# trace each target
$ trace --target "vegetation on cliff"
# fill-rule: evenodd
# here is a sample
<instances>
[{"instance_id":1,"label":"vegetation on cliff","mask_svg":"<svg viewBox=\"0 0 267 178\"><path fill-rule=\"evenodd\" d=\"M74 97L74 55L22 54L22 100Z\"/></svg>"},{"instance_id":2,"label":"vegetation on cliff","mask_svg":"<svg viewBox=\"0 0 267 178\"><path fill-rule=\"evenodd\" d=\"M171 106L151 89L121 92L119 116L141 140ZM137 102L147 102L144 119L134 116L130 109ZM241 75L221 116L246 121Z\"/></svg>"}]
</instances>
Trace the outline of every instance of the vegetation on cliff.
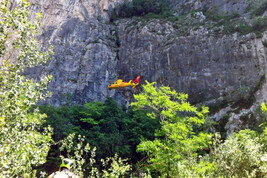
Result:
<instances>
[{"instance_id":1,"label":"vegetation on cliff","mask_svg":"<svg viewBox=\"0 0 267 178\"><path fill-rule=\"evenodd\" d=\"M172 15L168 0L131 0L133 1L124 0L123 3L120 4L114 8L111 14L110 20L113 21L119 18L129 18L134 16L138 17L139 16L143 16L150 15L160 17L167 17Z\"/></svg>"},{"instance_id":2,"label":"vegetation on cliff","mask_svg":"<svg viewBox=\"0 0 267 178\"><path fill-rule=\"evenodd\" d=\"M247 3L247 7L242 15L236 11L230 13L219 10L217 6L209 8L204 7L197 9L192 9L188 11L178 12L170 6L170 2L166 0L134 0L132 1L123 1L123 3L117 5L113 10L111 14L110 20L113 21L122 18L142 17L137 19L138 21L156 19L163 19L172 22L174 27L177 27L178 30L182 32L181 34L185 35L192 29L202 26L206 28L212 33L219 34L232 34L237 32L243 35L250 33L255 33L257 37L261 37L263 31L267 30L267 16L263 14L266 12L267 7L267 3L263 1L256 2L252 1ZM201 19L198 18L202 15Z\"/></svg>"}]
</instances>

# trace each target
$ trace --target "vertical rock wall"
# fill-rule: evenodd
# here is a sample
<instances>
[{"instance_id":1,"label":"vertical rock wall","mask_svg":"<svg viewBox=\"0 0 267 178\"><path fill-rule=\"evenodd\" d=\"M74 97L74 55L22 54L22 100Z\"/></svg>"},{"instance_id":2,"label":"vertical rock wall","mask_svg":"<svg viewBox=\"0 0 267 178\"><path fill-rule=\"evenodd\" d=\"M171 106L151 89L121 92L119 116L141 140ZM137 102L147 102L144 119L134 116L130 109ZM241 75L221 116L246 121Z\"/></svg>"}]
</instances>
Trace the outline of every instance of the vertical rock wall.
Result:
<instances>
[{"instance_id":1,"label":"vertical rock wall","mask_svg":"<svg viewBox=\"0 0 267 178\"><path fill-rule=\"evenodd\" d=\"M265 74L265 64L266 50L262 43L261 38L259 39L253 34L249 34L245 36L239 36L237 33L232 35L220 35L208 34L208 30L204 28L199 28L198 30L192 31L186 36L181 36L171 23L158 20L151 20L145 25L138 23L131 29L126 29L130 27L127 20L124 24L121 20L118 24L119 28L119 35L121 43L120 51L119 70L123 75L132 78L138 74L144 76L144 80L153 81L167 85L179 91L189 93L190 98L194 103L212 100L237 100L242 96L251 94L256 88Z\"/></svg>"},{"instance_id":2,"label":"vertical rock wall","mask_svg":"<svg viewBox=\"0 0 267 178\"><path fill-rule=\"evenodd\" d=\"M47 0L31 0L32 12L41 12L43 16L42 34L39 38L43 48L53 45L55 54L47 65L28 71L29 75L53 74L53 79L49 86L49 90L53 91L53 97L46 101L51 104L60 105L72 102L80 104L94 100L103 101L108 97L113 97L122 104L129 102L132 98L133 93L138 92L141 88L134 91L129 88L108 91L107 86L119 77L127 81L134 79L137 75L141 75L141 85L146 79L150 82L155 81L159 84L167 85L180 92L188 93L191 103L202 103L213 107L217 105L220 110L214 114L213 118L218 121L228 114L228 119L224 128L232 131L239 128L248 122L239 118L255 111L261 102L267 99L266 84L265 80L267 48L263 45L263 41L267 39L267 32L264 32L261 38L252 33L245 35L234 34L210 33L212 31L204 26L188 29L186 33L180 33L183 26L166 20L121 19L113 23L109 23L109 15L113 6L119 3L114 0L61 0L57 1ZM248 6L248 1L244 0L239 2L212 0L193 0L191 1L172 1L173 8L176 10L176 14L180 14L186 11L201 9L209 9L216 6L219 10L231 13L235 11L243 13ZM205 21L205 16L199 12L197 20Z\"/></svg>"},{"instance_id":3,"label":"vertical rock wall","mask_svg":"<svg viewBox=\"0 0 267 178\"><path fill-rule=\"evenodd\" d=\"M37 1L31 0L32 12L40 12L43 14L42 25L42 34L40 38L43 48L53 44L55 54L50 62L44 67L38 68L28 72L33 75L36 73L49 74L53 74L53 79L49 86L49 90L53 91L53 97L47 100L52 104L61 105L67 102L82 103L94 100L104 101L108 96L116 97L114 91L109 92L106 87L109 83L117 78L117 55L118 47L116 43L117 39L115 26L108 23L107 15L107 11L111 8L114 1L108 0L83 1L73 0L68 0L54 1L50 0L42 1ZM120 97L118 94L118 101Z\"/></svg>"}]
</instances>

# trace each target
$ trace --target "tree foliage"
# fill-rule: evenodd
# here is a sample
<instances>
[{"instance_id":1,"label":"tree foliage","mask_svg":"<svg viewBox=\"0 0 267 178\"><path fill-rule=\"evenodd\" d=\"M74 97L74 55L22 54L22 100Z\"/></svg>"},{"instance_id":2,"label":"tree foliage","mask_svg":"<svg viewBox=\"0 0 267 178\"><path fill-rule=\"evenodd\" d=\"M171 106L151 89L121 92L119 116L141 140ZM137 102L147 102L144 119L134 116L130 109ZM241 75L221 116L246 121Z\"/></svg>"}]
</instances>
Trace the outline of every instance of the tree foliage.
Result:
<instances>
[{"instance_id":1,"label":"tree foliage","mask_svg":"<svg viewBox=\"0 0 267 178\"><path fill-rule=\"evenodd\" d=\"M264 155L263 146L260 141L260 136L254 131L246 129L248 130L242 130L238 133L234 133L231 137L227 138L223 143L216 145L210 156L213 158L213 163L215 167L214 171L214 175L224 177L222 176L233 177L263 177L263 173L266 168L266 163L260 159L262 159Z\"/></svg>"},{"instance_id":2,"label":"tree foliage","mask_svg":"<svg viewBox=\"0 0 267 178\"><path fill-rule=\"evenodd\" d=\"M127 112L112 99L108 98L105 102L97 102L93 101L89 103L86 103L82 106L63 106L59 107L49 106L40 106L40 111L47 115L46 125L51 125L54 131L53 137L56 141L60 141L70 134L74 133L85 136L85 140L92 146L97 147L97 158L111 157L117 153L119 156L128 157L133 163L142 158L140 154L136 152L136 147L140 142L141 138L145 138L150 139L154 138L155 131L160 126L158 121L150 118L146 115L147 111L134 111L130 110Z\"/></svg>"},{"instance_id":3,"label":"tree foliage","mask_svg":"<svg viewBox=\"0 0 267 178\"><path fill-rule=\"evenodd\" d=\"M155 82L151 83L147 82L145 86L143 84L144 92L134 96L137 101L132 103L132 106L138 109L145 109L150 110L149 116L160 120L161 129L156 132L156 139L152 140L143 140L138 146L138 150L147 154L148 158L149 167L156 172L160 172L163 177L176 177L178 170L178 163L191 158L196 158L198 151L208 147L212 135L201 131L197 133L194 130L194 126L199 126L205 123L205 116L208 112L208 108L204 107L199 109L187 102L187 95L182 93L178 93L174 90L172 90L168 87L162 86L158 89L155 85Z\"/></svg>"},{"instance_id":4,"label":"tree foliage","mask_svg":"<svg viewBox=\"0 0 267 178\"><path fill-rule=\"evenodd\" d=\"M127 159L122 159L116 154L112 157L107 157L100 160L101 164L97 164L96 155L96 148L90 146L88 142L85 141L85 137L78 135L78 137L75 137L75 133L69 135L58 143L60 146L60 150L62 154L60 156L62 160L65 157L75 160L73 168L75 174L81 177L108 178L112 177L113 178L118 178L127 175L131 169L131 166L127 163Z\"/></svg>"},{"instance_id":5,"label":"tree foliage","mask_svg":"<svg viewBox=\"0 0 267 178\"><path fill-rule=\"evenodd\" d=\"M48 126L50 125L53 129L53 140L57 142L58 141L63 140L65 137L74 132L74 128L80 123L79 120L80 118L84 118L84 114L83 113L84 107L82 106L77 105L73 106L63 106L57 107L53 106L41 105L39 107L40 112L47 115L46 121L43 125Z\"/></svg>"},{"instance_id":6,"label":"tree foliage","mask_svg":"<svg viewBox=\"0 0 267 178\"><path fill-rule=\"evenodd\" d=\"M0 106L1 104L0 117L0 171L2 176L13 177L20 176L29 177L33 177L34 175L32 166L40 165L45 162L51 139L51 132L50 128L43 128L40 126L44 123L45 114L40 114L37 107L33 112L29 112L30 108L40 100L45 98L49 93L46 92L47 84L51 78L51 76L41 78L38 82L23 76L24 69L38 65L46 62L52 52L51 49L46 52L41 52L35 38L38 33L39 21L41 15L37 13L36 21L30 21L29 4L26 0L18 0L13 3L9 0L2 0L0 3L0 87Z\"/></svg>"},{"instance_id":7,"label":"tree foliage","mask_svg":"<svg viewBox=\"0 0 267 178\"><path fill-rule=\"evenodd\" d=\"M201 157L199 162L195 162L189 166L184 167L184 168L179 174L180 177L266 177L267 169L267 158L266 147L267 143L266 140L267 136L266 127L266 120L261 126L263 131L259 132L248 129L242 130L238 132L233 134L224 140L221 140L220 133L216 133L213 141L213 145L210 150L210 153ZM263 103L261 107L263 112L267 113L267 106Z\"/></svg>"}]
</instances>

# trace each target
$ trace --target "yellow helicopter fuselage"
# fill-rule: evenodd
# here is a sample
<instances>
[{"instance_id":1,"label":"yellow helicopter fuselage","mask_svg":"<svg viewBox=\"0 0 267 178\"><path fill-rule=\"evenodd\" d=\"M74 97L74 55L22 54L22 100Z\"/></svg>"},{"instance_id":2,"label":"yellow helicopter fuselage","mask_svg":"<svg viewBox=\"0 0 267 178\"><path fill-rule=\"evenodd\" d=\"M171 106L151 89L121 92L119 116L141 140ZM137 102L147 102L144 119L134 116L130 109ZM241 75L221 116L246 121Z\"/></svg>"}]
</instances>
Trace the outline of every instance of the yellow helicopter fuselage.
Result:
<instances>
[{"instance_id":1,"label":"yellow helicopter fuselage","mask_svg":"<svg viewBox=\"0 0 267 178\"><path fill-rule=\"evenodd\" d=\"M123 80L122 79L118 79L116 82L108 86L109 89L117 89L127 87L132 85L132 80L131 80L128 82L123 82Z\"/></svg>"}]
</instances>

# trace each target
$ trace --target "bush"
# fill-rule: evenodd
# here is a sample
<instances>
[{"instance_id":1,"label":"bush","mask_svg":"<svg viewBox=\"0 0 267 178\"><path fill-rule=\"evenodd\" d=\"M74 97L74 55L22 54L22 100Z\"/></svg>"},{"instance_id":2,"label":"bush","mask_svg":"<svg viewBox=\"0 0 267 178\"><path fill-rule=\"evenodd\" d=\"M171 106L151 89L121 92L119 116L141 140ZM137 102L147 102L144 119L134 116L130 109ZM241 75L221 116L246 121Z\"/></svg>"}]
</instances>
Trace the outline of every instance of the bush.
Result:
<instances>
[{"instance_id":1,"label":"bush","mask_svg":"<svg viewBox=\"0 0 267 178\"><path fill-rule=\"evenodd\" d=\"M113 178L117 178L128 175L130 170L131 170L131 166L127 163L127 159L120 159L116 153L115 156L102 159L100 165L97 164L96 155L96 148L89 145L85 140L85 138L80 135L76 136L74 133L69 135L64 139L57 143L56 143L59 147L61 160L66 157L75 161L72 167L74 173L79 176L82 177L108 178L112 177Z\"/></svg>"},{"instance_id":2,"label":"bush","mask_svg":"<svg viewBox=\"0 0 267 178\"><path fill-rule=\"evenodd\" d=\"M260 142L259 135L255 131L249 130L243 130L238 133L234 133L232 136L225 140L225 142L221 144L215 146L214 150L212 151L211 156L215 165L215 171L218 176L241 177L254 177L259 176L261 177L263 173L262 170L267 165L260 158L264 157L263 146Z\"/></svg>"}]
</instances>

